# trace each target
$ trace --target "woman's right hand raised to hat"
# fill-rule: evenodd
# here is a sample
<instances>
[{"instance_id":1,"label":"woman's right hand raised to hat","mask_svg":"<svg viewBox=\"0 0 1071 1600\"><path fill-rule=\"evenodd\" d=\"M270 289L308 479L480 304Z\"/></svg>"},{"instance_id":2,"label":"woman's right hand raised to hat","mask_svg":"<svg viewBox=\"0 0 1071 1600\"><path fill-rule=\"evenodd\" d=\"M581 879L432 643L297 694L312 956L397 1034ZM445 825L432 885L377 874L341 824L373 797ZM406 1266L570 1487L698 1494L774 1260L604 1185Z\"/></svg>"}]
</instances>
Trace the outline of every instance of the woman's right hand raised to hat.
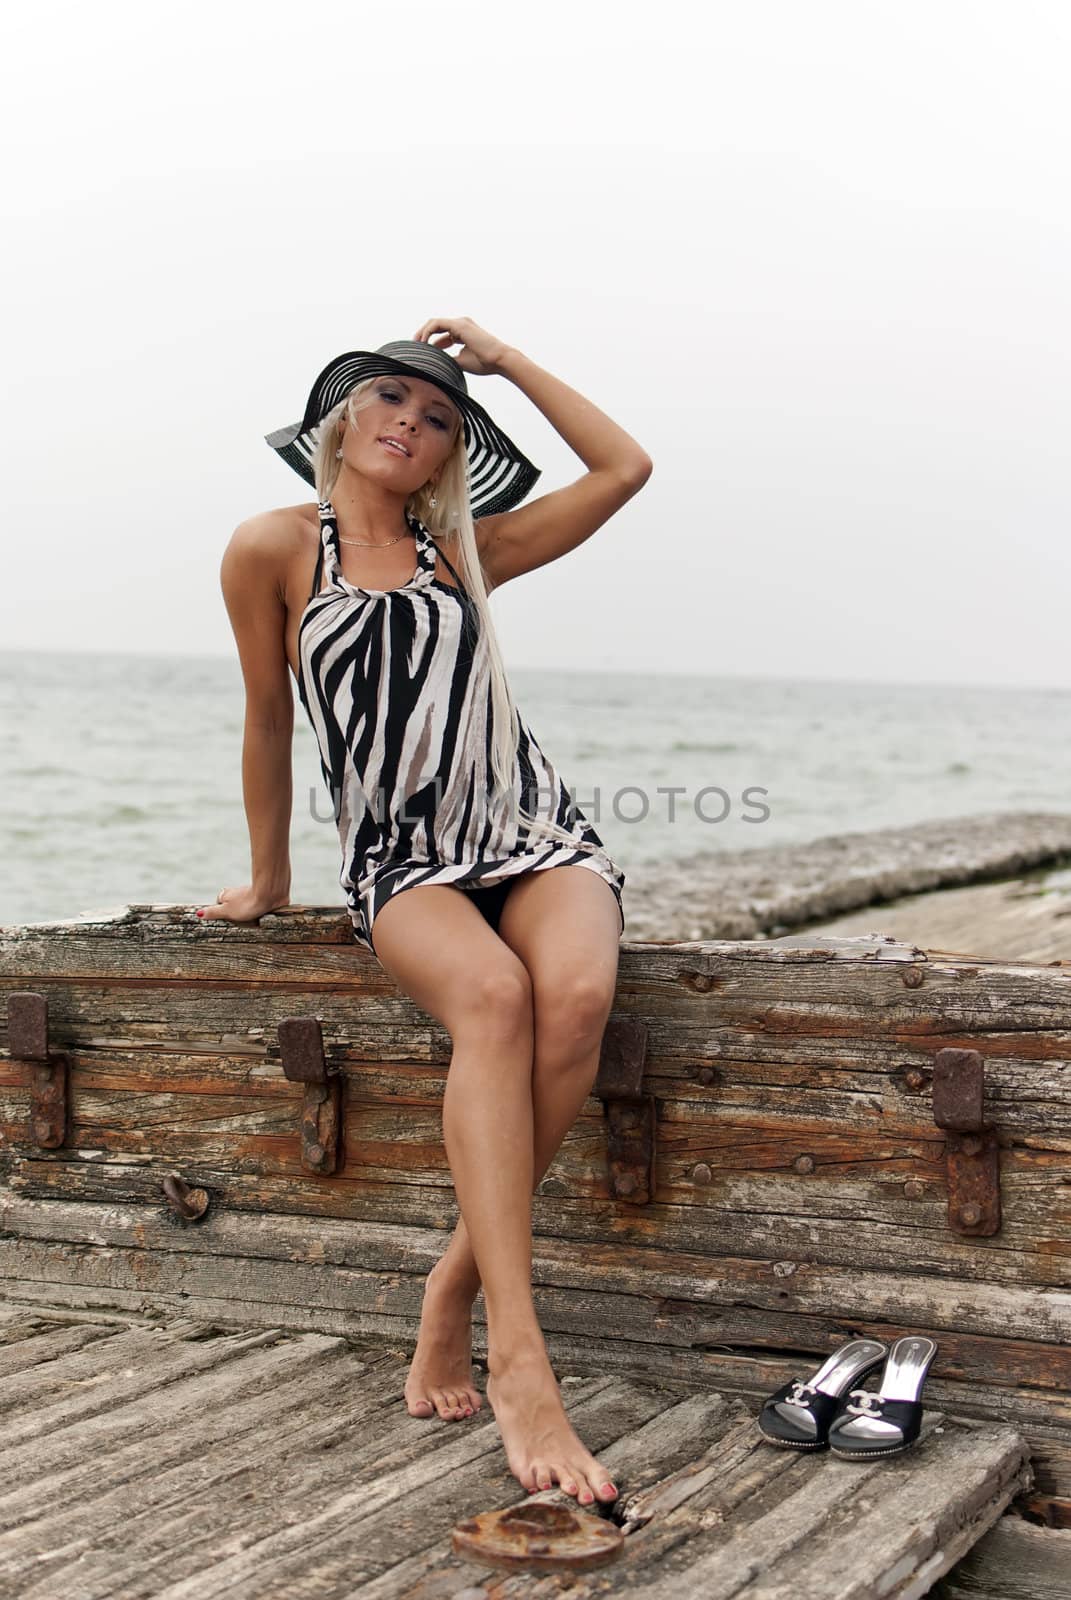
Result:
<instances>
[{"instance_id":1,"label":"woman's right hand raised to hat","mask_svg":"<svg viewBox=\"0 0 1071 1600\"><path fill-rule=\"evenodd\" d=\"M219 892L216 904L197 908L197 916L205 920L225 920L233 922L249 922L289 904L289 886L282 892L266 892L251 885L238 887L226 887Z\"/></svg>"}]
</instances>

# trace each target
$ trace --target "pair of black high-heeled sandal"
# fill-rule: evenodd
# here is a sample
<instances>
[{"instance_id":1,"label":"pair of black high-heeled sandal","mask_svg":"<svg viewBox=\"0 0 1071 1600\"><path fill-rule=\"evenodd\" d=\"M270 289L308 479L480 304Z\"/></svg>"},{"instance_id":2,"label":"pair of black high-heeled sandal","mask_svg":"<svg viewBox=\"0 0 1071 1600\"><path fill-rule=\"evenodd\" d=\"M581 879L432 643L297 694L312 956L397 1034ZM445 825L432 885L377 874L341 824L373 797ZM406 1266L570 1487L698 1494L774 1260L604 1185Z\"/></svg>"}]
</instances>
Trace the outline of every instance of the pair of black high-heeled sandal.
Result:
<instances>
[{"instance_id":1,"label":"pair of black high-heeled sandal","mask_svg":"<svg viewBox=\"0 0 1071 1600\"><path fill-rule=\"evenodd\" d=\"M760 1431L770 1444L797 1449L821 1450L827 1448L841 1458L856 1460L899 1454L917 1441L923 1416L921 1392L938 1347L932 1339L919 1336L900 1337L888 1348L874 1339L853 1339L841 1347L809 1378L793 1380L768 1397L757 1419ZM881 1366L883 1370L877 1392L862 1388L863 1380Z\"/></svg>"}]
</instances>

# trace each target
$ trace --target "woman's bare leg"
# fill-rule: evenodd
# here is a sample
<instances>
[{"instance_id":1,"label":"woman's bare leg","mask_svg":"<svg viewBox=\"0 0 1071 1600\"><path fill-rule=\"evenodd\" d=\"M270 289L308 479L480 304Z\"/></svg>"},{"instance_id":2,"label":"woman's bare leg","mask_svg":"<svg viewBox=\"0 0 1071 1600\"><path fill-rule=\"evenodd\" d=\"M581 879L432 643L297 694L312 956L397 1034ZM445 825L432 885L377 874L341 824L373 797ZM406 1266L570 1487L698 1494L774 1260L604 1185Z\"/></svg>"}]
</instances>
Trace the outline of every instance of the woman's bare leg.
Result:
<instances>
[{"instance_id":1,"label":"woman's bare leg","mask_svg":"<svg viewBox=\"0 0 1071 1600\"><path fill-rule=\"evenodd\" d=\"M505 900L497 934L524 962L532 979L535 1035L533 1077L534 1162L533 1186L536 1190L590 1094L598 1071L601 1043L616 987L620 919L612 889L586 867L562 867L521 876ZM433 1271L436 1288L471 1305L482 1283L464 1220L461 1216L442 1256ZM446 1405L437 1408L444 1417L453 1414Z\"/></svg>"},{"instance_id":2,"label":"woman's bare leg","mask_svg":"<svg viewBox=\"0 0 1071 1600\"><path fill-rule=\"evenodd\" d=\"M568 1422L531 1301L531 1195L534 1184L534 1123L532 1099L533 1021L531 981L524 964L463 896L444 886L423 886L400 894L378 915L375 932L377 956L401 989L446 1026L455 1044L443 1108L443 1132L458 1199L483 1283L487 1310L491 1379L488 1389L512 1470L527 1490L554 1480L583 1499L616 1497L601 1464L586 1450ZM570 896L569 922L574 961L590 977L575 979L569 1010L575 1020L585 1015L597 1046L611 1001L593 1003L596 991L605 998L606 964L598 954L606 948L615 974L619 921L613 893L588 869L560 868L527 876L512 889L502 915L502 929L513 904L512 924L518 923L522 889L529 901L522 926L544 925L544 947L549 948L553 906L562 907L564 882L556 894L543 885L552 877L591 880L602 892L578 884ZM451 1299L455 1319L462 1303L452 1290L438 1297L445 1316Z\"/></svg>"}]
</instances>

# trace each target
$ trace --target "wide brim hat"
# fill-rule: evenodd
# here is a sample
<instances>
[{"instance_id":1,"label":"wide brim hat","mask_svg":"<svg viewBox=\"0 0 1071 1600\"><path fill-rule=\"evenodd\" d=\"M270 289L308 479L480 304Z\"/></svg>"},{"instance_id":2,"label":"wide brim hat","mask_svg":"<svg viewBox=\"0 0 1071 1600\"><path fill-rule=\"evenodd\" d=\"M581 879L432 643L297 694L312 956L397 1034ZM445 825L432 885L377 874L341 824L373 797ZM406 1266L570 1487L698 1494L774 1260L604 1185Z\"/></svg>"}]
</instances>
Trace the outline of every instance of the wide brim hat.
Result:
<instances>
[{"instance_id":1,"label":"wide brim hat","mask_svg":"<svg viewBox=\"0 0 1071 1600\"><path fill-rule=\"evenodd\" d=\"M444 350L421 341L403 340L388 342L374 351L353 351L335 357L314 381L302 420L266 435L266 442L315 490L313 460L320 422L362 379L387 374L413 377L437 384L461 411L467 455L471 509L474 518L508 510L524 499L540 476L540 470L533 465L479 403L469 395L463 367Z\"/></svg>"}]
</instances>

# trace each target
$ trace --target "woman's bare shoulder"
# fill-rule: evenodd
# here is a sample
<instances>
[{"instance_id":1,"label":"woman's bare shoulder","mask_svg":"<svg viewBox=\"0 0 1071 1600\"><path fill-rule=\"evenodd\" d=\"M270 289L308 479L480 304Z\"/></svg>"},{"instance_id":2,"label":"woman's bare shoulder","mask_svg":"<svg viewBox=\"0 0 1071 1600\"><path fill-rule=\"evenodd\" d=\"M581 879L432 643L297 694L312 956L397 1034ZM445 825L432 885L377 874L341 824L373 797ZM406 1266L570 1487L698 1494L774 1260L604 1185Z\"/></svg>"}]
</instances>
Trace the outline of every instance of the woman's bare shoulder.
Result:
<instances>
[{"instance_id":1,"label":"woman's bare shoulder","mask_svg":"<svg viewBox=\"0 0 1071 1600\"><path fill-rule=\"evenodd\" d=\"M305 502L300 504L273 508L251 514L241 522L234 531L243 535L243 542L262 548L280 549L306 540L310 527L315 527L318 521L318 508L316 502Z\"/></svg>"}]
</instances>

